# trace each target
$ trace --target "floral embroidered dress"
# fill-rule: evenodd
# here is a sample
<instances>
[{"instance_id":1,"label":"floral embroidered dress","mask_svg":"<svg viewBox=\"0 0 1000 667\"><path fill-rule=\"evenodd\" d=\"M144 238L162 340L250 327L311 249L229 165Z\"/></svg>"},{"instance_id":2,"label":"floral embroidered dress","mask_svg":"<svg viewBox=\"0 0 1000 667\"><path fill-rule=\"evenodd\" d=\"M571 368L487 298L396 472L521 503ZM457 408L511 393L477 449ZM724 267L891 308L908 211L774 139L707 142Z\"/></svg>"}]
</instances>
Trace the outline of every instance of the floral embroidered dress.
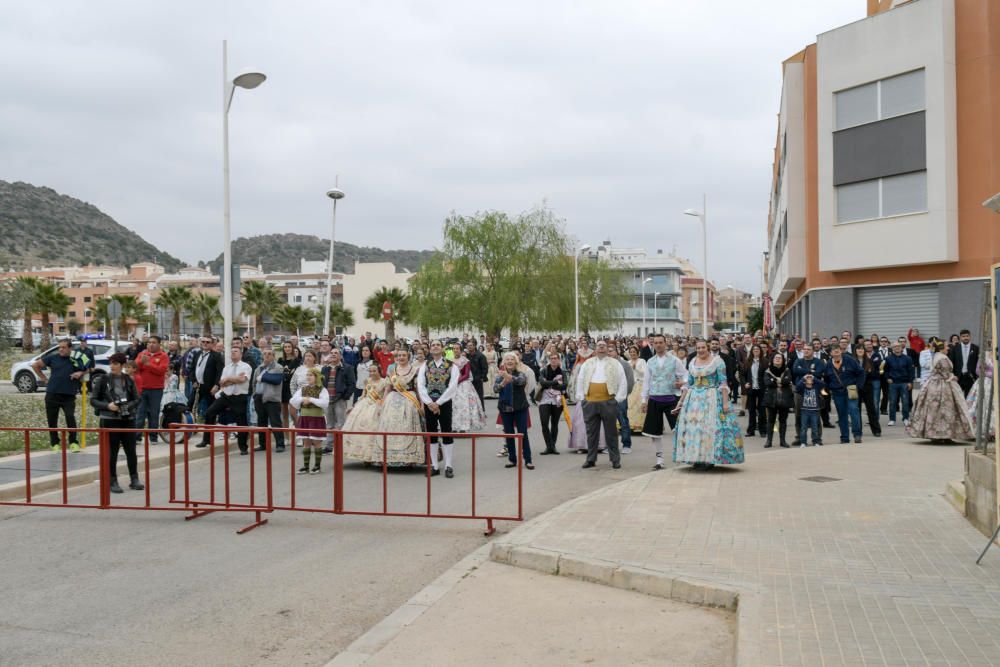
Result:
<instances>
[{"instance_id":1,"label":"floral embroidered dress","mask_svg":"<svg viewBox=\"0 0 1000 667\"><path fill-rule=\"evenodd\" d=\"M499 373L497 353L492 347L488 347L484 355L486 358L488 366L488 373L487 380L484 384L483 389L485 398L496 398L497 394L493 389L496 377Z\"/></svg>"},{"instance_id":2,"label":"floral embroidered dress","mask_svg":"<svg viewBox=\"0 0 1000 667\"><path fill-rule=\"evenodd\" d=\"M343 431L347 432L344 436L344 455L348 458L370 463L377 461L381 462L382 446L382 436L349 434L352 432L374 432L378 430L384 396L389 380L373 380L369 379L362 395L351 409L344 424Z\"/></svg>"},{"instance_id":3,"label":"floral embroidered dress","mask_svg":"<svg viewBox=\"0 0 1000 667\"><path fill-rule=\"evenodd\" d=\"M417 365L411 364L404 372L397 364L393 367L388 379L388 386L377 428L377 432L424 432L424 425L422 419L423 409L416 391ZM397 436L387 436L387 463L391 465L423 464L425 460L423 439L419 436ZM372 462L382 463L382 448L378 447Z\"/></svg>"},{"instance_id":4,"label":"floral embroidered dress","mask_svg":"<svg viewBox=\"0 0 1000 667\"><path fill-rule=\"evenodd\" d=\"M988 433L987 437L992 438L995 436L995 418L990 413L993 396L993 380L994 368L992 362L988 356L985 357L984 388L983 394L987 398L983 408L984 412L984 419L987 419L987 427ZM966 405L974 433L977 425L979 382L977 378L966 398Z\"/></svg>"},{"instance_id":5,"label":"floral embroidered dress","mask_svg":"<svg viewBox=\"0 0 1000 667\"><path fill-rule=\"evenodd\" d=\"M643 404L642 397L643 386L647 362L641 358L628 361L633 370L634 380L633 390L629 394L627 398L628 410L627 412L630 426L633 433L641 433L645 419L645 415L642 411Z\"/></svg>"},{"instance_id":6,"label":"floral embroidered dress","mask_svg":"<svg viewBox=\"0 0 1000 667\"><path fill-rule=\"evenodd\" d=\"M460 372L459 381L456 393L452 400L453 406L452 427L455 432L475 432L482 431L486 424L486 414L471 381L471 369L467 357L460 357L454 361Z\"/></svg>"},{"instance_id":7,"label":"floral embroidered dress","mask_svg":"<svg viewBox=\"0 0 1000 667\"><path fill-rule=\"evenodd\" d=\"M906 431L910 437L937 440L973 439L974 429L966 409L965 397L953 374L953 365L945 354L936 351L933 356L930 376L924 380L923 386L916 399Z\"/></svg>"},{"instance_id":8,"label":"floral embroidered dress","mask_svg":"<svg viewBox=\"0 0 1000 667\"><path fill-rule=\"evenodd\" d=\"M684 400L676 422L673 462L693 464L737 464L745 462L742 435L735 413L723 413L723 387L727 385L726 366L721 357L716 357L702 367L696 357L688 366L688 394Z\"/></svg>"}]
</instances>

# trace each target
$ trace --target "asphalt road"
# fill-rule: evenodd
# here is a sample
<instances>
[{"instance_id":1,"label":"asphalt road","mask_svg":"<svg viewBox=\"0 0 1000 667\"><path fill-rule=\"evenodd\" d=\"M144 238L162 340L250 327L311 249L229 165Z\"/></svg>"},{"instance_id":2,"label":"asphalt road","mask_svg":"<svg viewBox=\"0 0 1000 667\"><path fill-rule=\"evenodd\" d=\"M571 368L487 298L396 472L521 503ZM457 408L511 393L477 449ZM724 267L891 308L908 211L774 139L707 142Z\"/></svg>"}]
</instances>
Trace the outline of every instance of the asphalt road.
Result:
<instances>
[{"instance_id":1,"label":"asphalt road","mask_svg":"<svg viewBox=\"0 0 1000 667\"><path fill-rule=\"evenodd\" d=\"M485 540L482 521L328 515L316 513L275 512L267 524L239 537L235 531L250 521L250 514L220 513L185 522L182 513L0 508L0 593L4 601L0 624L0 665L97 664L124 660L136 664L235 665L276 664L321 665ZM635 438L633 454L624 457L621 470L612 470L605 456L594 470L580 470L584 457L565 452L559 456L535 456L536 470L524 472L524 508L527 519L593 489L649 471L654 460L648 438ZM478 444L477 511L516 512L516 469L505 469L496 454L497 440ZM470 448L459 444L455 478L435 477L432 481L434 512L469 512L471 499ZM378 511L382 502L381 471L352 464L345 469L345 508ZM389 475L388 503L391 510L422 512L426 506L426 479L421 471L396 471ZM332 461L326 456L322 475L295 476L297 505L329 508L332 502ZM290 452L274 455L275 502L289 502ZM233 499L247 498L249 457L229 457ZM209 464L191 463L191 497L208 494ZM152 501L167 505L167 471L152 473ZM95 501L97 484L73 491L71 499ZM112 500L124 504L141 503L144 494L130 491ZM220 456L216 464L217 493L222 494L223 464ZM536 420L530 436L537 445L542 441ZM441 642L459 640L441 627ZM263 454L256 454L257 473L263 471ZM498 533L519 525L500 522ZM183 474L178 470L178 494L183 487ZM491 425L496 413L488 403ZM59 499L53 494L36 500Z\"/></svg>"}]
</instances>

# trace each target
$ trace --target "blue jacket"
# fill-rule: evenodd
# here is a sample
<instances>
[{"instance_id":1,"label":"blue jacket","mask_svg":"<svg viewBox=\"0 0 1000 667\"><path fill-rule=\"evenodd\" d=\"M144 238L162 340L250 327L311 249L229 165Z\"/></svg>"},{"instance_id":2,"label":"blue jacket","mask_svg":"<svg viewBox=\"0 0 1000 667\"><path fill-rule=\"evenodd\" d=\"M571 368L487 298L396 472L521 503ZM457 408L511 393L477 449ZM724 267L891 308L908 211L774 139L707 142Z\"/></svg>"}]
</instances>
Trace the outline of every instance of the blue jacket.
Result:
<instances>
[{"instance_id":1,"label":"blue jacket","mask_svg":"<svg viewBox=\"0 0 1000 667\"><path fill-rule=\"evenodd\" d=\"M866 377L865 371L856 359L846 354L842 356L842 365L839 371L836 370L832 360L827 364L824 379L827 386L831 392L841 392L846 391L846 387L853 385L857 386L859 389L864 386Z\"/></svg>"},{"instance_id":2,"label":"blue jacket","mask_svg":"<svg viewBox=\"0 0 1000 667\"><path fill-rule=\"evenodd\" d=\"M792 371L793 381L796 383L810 373L817 379L823 378L827 364L822 360L815 356L810 361L803 358L797 358L792 367Z\"/></svg>"},{"instance_id":3,"label":"blue jacket","mask_svg":"<svg viewBox=\"0 0 1000 667\"><path fill-rule=\"evenodd\" d=\"M915 377L915 369L911 358L906 354L895 355L891 354L885 359L886 367L885 378L896 384L908 384L913 382Z\"/></svg>"}]
</instances>

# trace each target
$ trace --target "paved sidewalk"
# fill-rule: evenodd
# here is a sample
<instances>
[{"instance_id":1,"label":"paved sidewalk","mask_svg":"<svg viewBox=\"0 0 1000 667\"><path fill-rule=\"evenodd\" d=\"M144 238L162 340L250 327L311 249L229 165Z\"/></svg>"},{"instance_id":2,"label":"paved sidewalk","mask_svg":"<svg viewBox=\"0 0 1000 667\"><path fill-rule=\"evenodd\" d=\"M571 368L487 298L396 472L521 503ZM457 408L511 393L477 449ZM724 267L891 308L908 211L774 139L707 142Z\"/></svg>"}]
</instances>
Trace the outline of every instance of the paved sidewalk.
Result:
<instances>
[{"instance_id":1,"label":"paved sidewalk","mask_svg":"<svg viewBox=\"0 0 1000 667\"><path fill-rule=\"evenodd\" d=\"M990 551L980 567L973 562L987 540L942 498L945 483L963 472L963 446L934 446L890 437L880 439L866 438L864 445L830 445L819 448L759 451L759 439L750 439L747 464L700 473L687 467L637 477L574 500L499 538L493 548L494 559L507 560L518 549L536 558L542 550L568 560L597 559L614 567L629 566L739 592L738 663L744 665L1000 665L1000 547Z\"/></svg>"}]
</instances>

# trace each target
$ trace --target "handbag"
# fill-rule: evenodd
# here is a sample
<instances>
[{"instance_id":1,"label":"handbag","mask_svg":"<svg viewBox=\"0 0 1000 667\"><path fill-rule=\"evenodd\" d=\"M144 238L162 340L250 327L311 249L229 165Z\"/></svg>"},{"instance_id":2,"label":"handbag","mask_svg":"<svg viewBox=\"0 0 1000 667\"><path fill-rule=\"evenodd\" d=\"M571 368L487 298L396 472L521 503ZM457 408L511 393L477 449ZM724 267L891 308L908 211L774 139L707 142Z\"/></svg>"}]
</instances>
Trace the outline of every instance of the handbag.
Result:
<instances>
[{"instance_id":1,"label":"handbag","mask_svg":"<svg viewBox=\"0 0 1000 667\"><path fill-rule=\"evenodd\" d=\"M846 387L848 399L854 401L858 400L859 397L857 385L850 385ZM843 386L843 383L837 370L836 367L831 364L831 368L836 376L839 383Z\"/></svg>"}]
</instances>

